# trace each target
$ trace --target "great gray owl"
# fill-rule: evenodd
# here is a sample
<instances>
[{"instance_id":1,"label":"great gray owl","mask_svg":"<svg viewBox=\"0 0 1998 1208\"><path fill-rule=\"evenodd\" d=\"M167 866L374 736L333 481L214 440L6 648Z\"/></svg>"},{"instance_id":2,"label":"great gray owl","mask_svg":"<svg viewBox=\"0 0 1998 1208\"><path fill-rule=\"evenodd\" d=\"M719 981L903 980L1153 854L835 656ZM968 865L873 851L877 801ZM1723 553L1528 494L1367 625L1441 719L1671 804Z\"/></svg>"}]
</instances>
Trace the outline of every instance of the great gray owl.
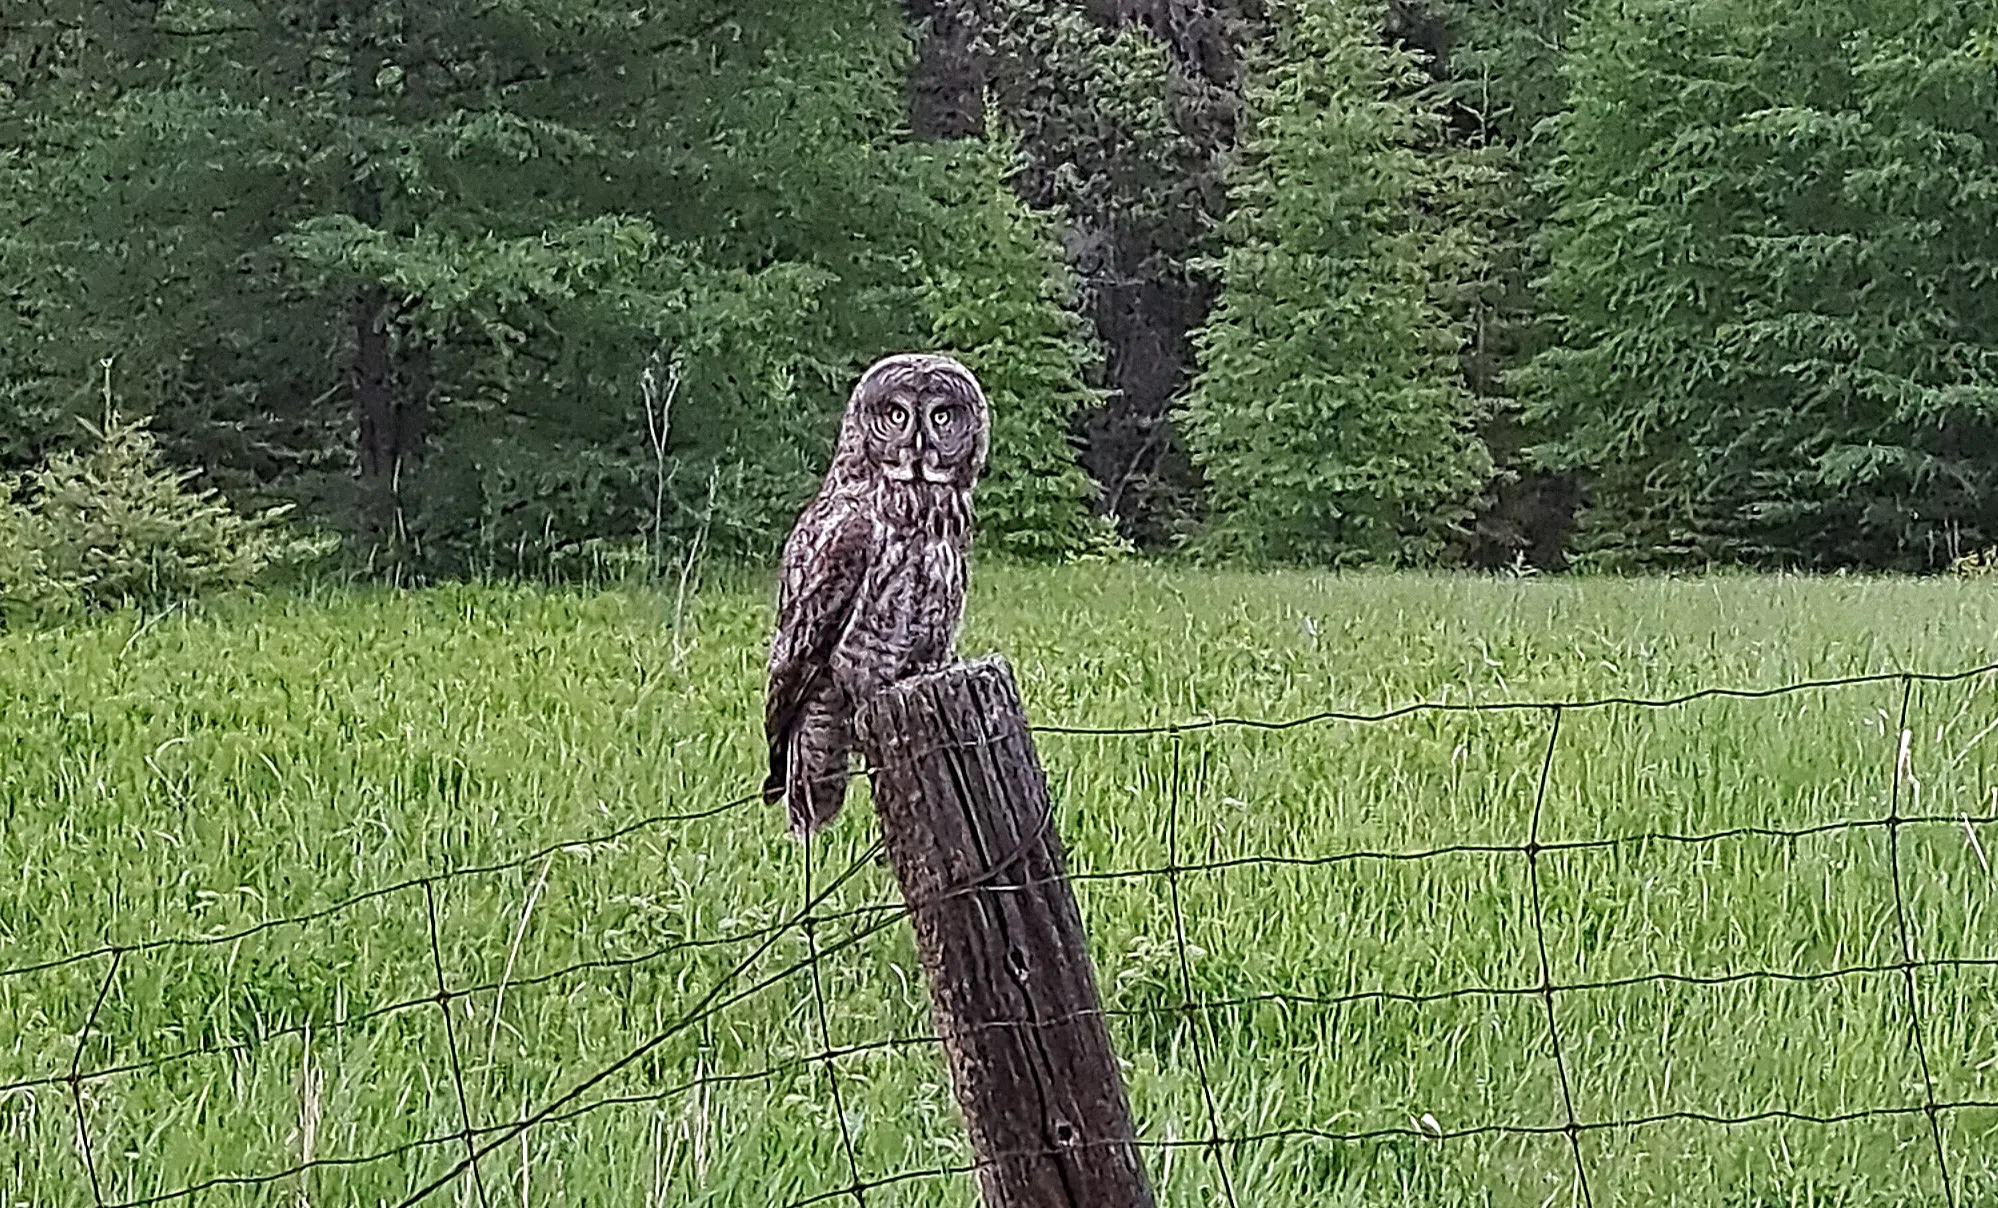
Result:
<instances>
[{"instance_id":1,"label":"great gray owl","mask_svg":"<svg viewBox=\"0 0 1998 1208\"><path fill-rule=\"evenodd\" d=\"M952 658L967 585L966 547L970 532L972 486L987 462L989 409L980 384L963 364L941 355L905 354L882 358L865 372L850 395L832 462L819 494L803 511L784 548L777 621L769 662L765 712L770 771L762 789L765 801L785 800L791 831L804 837L830 823L842 806L848 777L854 710L890 682L944 665Z\"/></svg>"}]
</instances>

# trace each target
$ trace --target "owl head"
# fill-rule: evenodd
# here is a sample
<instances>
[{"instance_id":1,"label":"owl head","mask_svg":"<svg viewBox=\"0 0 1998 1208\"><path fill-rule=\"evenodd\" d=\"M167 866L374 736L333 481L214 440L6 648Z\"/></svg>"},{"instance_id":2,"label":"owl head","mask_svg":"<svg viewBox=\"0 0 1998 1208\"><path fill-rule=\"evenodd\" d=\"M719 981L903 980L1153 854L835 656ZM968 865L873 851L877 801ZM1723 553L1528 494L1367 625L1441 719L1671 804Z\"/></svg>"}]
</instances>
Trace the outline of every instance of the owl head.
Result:
<instances>
[{"instance_id":1,"label":"owl head","mask_svg":"<svg viewBox=\"0 0 1998 1208\"><path fill-rule=\"evenodd\" d=\"M969 488L985 467L989 443L989 408L979 382L963 364L947 356L931 354L899 354L879 360L864 373L851 394L841 428L834 471L850 475Z\"/></svg>"}]
</instances>

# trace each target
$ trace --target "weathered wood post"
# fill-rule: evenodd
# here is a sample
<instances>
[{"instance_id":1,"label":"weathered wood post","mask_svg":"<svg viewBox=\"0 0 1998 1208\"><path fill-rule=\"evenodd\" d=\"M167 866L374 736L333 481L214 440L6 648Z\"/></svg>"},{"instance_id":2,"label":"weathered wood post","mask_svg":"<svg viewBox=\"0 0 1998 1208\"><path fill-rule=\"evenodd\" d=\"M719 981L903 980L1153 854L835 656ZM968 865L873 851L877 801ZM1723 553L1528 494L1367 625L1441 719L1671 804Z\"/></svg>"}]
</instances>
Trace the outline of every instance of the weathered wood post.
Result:
<instances>
[{"instance_id":1,"label":"weathered wood post","mask_svg":"<svg viewBox=\"0 0 1998 1208\"><path fill-rule=\"evenodd\" d=\"M976 1157L986 1208L1151 1208L1154 1202L1137 1150L1127 1096L1110 1046L1083 927L1051 816L1049 795L1010 667L995 656L898 682L862 708L857 719L859 741L873 768L874 797L889 857L910 909L918 950L929 981L935 1018Z\"/></svg>"}]
</instances>

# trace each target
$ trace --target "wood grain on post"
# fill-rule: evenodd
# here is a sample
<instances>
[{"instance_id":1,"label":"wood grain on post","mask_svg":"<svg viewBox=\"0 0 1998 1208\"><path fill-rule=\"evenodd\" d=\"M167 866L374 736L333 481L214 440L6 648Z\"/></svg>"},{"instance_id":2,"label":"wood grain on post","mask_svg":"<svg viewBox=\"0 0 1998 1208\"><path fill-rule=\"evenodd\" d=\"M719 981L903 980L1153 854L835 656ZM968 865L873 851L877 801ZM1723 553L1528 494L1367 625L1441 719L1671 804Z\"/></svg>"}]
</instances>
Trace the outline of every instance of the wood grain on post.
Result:
<instances>
[{"instance_id":1,"label":"wood grain on post","mask_svg":"<svg viewBox=\"0 0 1998 1208\"><path fill-rule=\"evenodd\" d=\"M1154 1201L1137 1152L1127 1095L1110 1046L1084 930L1051 818L1049 794L1009 666L997 655L903 681L886 689L858 713L859 742L873 767L874 797L887 852L910 908L917 947L929 981L936 1020L976 1158L986 1208L1151 1208Z\"/></svg>"}]
</instances>

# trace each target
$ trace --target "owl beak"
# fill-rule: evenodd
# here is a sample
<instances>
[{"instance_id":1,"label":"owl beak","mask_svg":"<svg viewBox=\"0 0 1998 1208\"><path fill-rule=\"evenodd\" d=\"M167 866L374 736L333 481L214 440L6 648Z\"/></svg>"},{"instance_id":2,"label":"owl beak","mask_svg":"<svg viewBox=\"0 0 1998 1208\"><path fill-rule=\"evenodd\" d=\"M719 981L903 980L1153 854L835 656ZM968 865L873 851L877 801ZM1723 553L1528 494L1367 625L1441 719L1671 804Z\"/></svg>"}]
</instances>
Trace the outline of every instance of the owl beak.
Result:
<instances>
[{"instance_id":1,"label":"owl beak","mask_svg":"<svg viewBox=\"0 0 1998 1208\"><path fill-rule=\"evenodd\" d=\"M948 477L944 469L936 463L925 441L923 433L919 427L913 438L910 465L912 480L917 477L926 482L935 483L943 483L948 481Z\"/></svg>"}]
</instances>

